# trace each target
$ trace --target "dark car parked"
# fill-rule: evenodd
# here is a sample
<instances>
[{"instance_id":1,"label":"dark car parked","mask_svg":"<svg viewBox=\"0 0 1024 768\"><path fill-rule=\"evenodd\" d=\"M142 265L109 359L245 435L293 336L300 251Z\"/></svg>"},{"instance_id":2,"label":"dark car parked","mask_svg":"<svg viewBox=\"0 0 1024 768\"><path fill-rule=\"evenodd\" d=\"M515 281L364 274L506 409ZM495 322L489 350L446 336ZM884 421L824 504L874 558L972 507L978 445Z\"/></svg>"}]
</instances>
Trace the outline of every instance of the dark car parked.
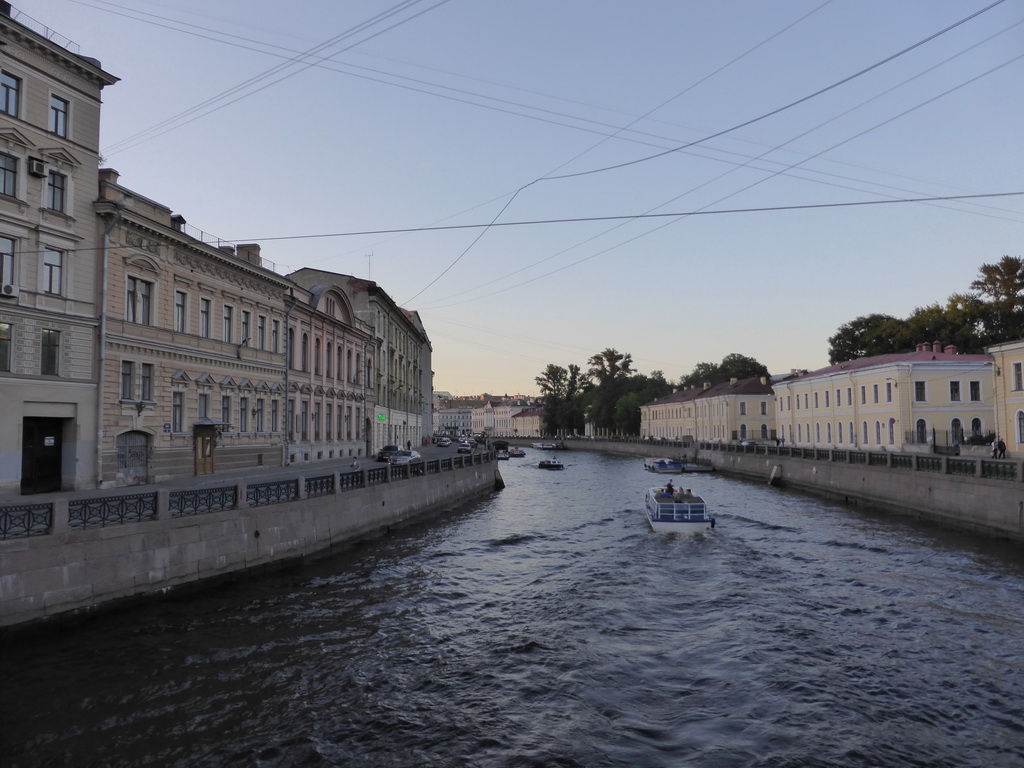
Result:
<instances>
[{"instance_id":1,"label":"dark car parked","mask_svg":"<svg viewBox=\"0 0 1024 768\"><path fill-rule=\"evenodd\" d=\"M385 445L378 453L375 460L382 462L389 462L400 450L397 445Z\"/></svg>"}]
</instances>

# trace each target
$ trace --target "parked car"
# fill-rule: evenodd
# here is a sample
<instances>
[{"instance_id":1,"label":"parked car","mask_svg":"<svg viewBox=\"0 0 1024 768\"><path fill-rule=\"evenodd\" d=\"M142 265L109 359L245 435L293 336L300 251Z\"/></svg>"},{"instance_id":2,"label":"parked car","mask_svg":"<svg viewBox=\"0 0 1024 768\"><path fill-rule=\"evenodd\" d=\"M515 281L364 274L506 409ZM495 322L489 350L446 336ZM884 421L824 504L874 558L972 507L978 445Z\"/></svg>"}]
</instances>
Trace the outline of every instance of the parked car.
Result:
<instances>
[{"instance_id":1,"label":"parked car","mask_svg":"<svg viewBox=\"0 0 1024 768\"><path fill-rule=\"evenodd\" d=\"M389 460L391 463L402 464L421 461L422 457L418 451L412 450L406 450L398 450Z\"/></svg>"},{"instance_id":2,"label":"parked car","mask_svg":"<svg viewBox=\"0 0 1024 768\"><path fill-rule=\"evenodd\" d=\"M377 454L376 460L382 462L388 462L401 449L396 445L385 445Z\"/></svg>"},{"instance_id":3,"label":"parked car","mask_svg":"<svg viewBox=\"0 0 1024 768\"><path fill-rule=\"evenodd\" d=\"M440 447L448 447L451 445L451 441L448 437L445 437L438 439L437 444Z\"/></svg>"},{"instance_id":4,"label":"parked car","mask_svg":"<svg viewBox=\"0 0 1024 768\"><path fill-rule=\"evenodd\" d=\"M460 443L457 448L457 452L461 454L463 453L468 454L472 453L473 447L467 443Z\"/></svg>"}]
</instances>

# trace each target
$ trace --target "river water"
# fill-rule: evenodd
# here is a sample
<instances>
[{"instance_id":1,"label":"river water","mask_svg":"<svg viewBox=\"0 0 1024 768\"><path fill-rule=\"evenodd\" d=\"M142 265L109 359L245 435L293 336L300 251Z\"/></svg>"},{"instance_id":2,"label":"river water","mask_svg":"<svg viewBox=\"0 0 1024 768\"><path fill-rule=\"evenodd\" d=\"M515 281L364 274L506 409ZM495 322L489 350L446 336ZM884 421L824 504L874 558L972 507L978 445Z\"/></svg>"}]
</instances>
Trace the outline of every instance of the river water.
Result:
<instances>
[{"instance_id":1,"label":"river water","mask_svg":"<svg viewBox=\"0 0 1024 768\"><path fill-rule=\"evenodd\" d=\"M675 478L706 497L719 523L714 531L694 538L651 533L642 512L644 489L665 479L645 473L639 459L570 452L564 472L539 471L535 452L499 466L509 487L489 498L288 571L111 615L57 636L0 648L0 762L6 768L30 766L373 766L410 768L468 766L833 767L918 766L959 768L1024 766L1024 567L1021 545L951 532L905 518L869 512L718 475Z\"/></svg>"}]
</instances>

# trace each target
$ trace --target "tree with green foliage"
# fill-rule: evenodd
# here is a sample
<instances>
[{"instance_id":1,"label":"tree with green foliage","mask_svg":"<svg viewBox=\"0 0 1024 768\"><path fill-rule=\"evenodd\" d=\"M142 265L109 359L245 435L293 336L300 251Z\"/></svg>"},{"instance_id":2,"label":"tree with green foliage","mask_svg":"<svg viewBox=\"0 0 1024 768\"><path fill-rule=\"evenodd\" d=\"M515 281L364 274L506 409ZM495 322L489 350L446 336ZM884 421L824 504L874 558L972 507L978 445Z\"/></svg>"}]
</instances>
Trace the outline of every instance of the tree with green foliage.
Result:
<instances>
[{"instance_id":1,"label":"tree with green foliage","mask_svg":"<svg viewBox=\"0 0 1024 768\"><path fill-rule=\"evenodd\" d=\"M625 383L633 372L631 354L621 353L610 347L588 359L589 368L587 374L594 383L594 390L590 399L588 417L597 429L615 431L615 409L617 401L625 391Z\"/></svg>"},{"instance_id":2,"label":"tree with green foliage","mask_svg":"<svg viewBox=\"0 0 1024 768\"><path fill-rule=\"evenodd\" d=\"M1024 338L1024 259L1004 255L997 264L983 264L979 271L979 277L971 283L970 288L975 291L978 299L985 300L988 311L985 323L985 335L989 338L988 343L996 343Z\"/></svg>"},{"instance_id":3,"label":"tree with green foliage","mask_svg":"<svg viewBox=\"0 0 1024 768\"><path fill-rule=\"evenodd\" d=\"M898 351L899 338L902 334L901 324L905 322L889 315L878 313L859 317L840 326L836 333L828 339L829 345L829 361L831 365L863 357L880 355Z\"/></svg>"},{"instance_id":4,"label":"tree with green foliage","mask_svg":"<svg viewBox=\"0 0 1024 768\"><path fill-rule=\"evenodd\" d=\"M582 408L579 401L584 385L581 375L581 368L577 365L571 364L566 368L553 364L549 364L542 375L534 378L541 392L541 397L544 407L544 421L543 428L545 434L569 434L582 431L584 424Z\"/></svg>"},{"instance_id":5,"label":"tree with green foliage","mask_svg":"<svg viewBox=\"0 0 1024 768\"><path fill-rule=\"evenodd\" d=\"M702 387L706 384L714 385L734 379L744 379L770 375L767 367L753 358L736 353L730 353L718 364L703 362L696 365L691 373L682 377L678 385L682 388Z\"/></svg>"}]
</instances>

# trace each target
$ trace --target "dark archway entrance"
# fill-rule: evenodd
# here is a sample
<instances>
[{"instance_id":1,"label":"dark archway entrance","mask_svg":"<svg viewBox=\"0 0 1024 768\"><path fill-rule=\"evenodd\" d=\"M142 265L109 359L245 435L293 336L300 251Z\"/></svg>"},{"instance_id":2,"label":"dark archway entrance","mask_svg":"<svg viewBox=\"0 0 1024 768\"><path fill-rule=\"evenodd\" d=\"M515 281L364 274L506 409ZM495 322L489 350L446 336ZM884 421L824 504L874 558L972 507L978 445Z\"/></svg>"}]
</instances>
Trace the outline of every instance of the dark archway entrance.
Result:
<instances>
[{"instance_id":1,"label":"dark archway entrance","mask_svg":"<svg viewBox=\"0 0 1024 768\"><path fill-rule=\"evenodd\" d=\"M65 420L58 418L24 417L23 425L21 492L25 494L43 493L61 490L63 428Z\"/></svg>"}]
</instances>

